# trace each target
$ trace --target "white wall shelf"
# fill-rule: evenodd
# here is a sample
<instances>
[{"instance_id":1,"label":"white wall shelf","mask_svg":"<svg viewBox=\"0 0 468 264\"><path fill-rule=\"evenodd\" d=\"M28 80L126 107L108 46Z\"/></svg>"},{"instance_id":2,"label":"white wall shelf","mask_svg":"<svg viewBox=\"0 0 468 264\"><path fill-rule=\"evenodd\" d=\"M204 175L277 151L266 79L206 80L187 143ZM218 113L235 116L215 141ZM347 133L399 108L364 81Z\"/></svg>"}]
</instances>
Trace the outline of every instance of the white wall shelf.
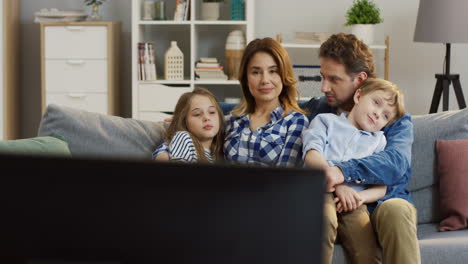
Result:
<instances>
[{"instance_id":1,"label":"white wall shelf","mask_svg":"<svg viewBox=\"0 0 468 264\"><path fill-rule=\"evenodd\" d=\"M321 45L319 44L306 44L288 43L282 43L282 46L286 48L316 48L316 49L320 48ZM380 50L384 50L388 47L384 45L369 45L369 48L372 49Z\"/></svg>"},{"instance_id":2,"label":"white wall shelf","mask_svg":"<svg viewBox=\"0 0 468 264\"><path fill-rule=\"evenodd\" d=\"M221 101L227 97L231 97L235 94L240 95L240 83L236 80L196 80L194 71L196 62L202 57L216 57L219 63L224 66L224 70L226 74L225 55L225 49L226 39L229 33L235 30L242 30L247 43L254 39L254 0L245 0L245 20L230 20L230 6L231 0L227 0L221 5L220 20L210 21L202 20L201 15L202 0L191 0L189 20L183 21L174 21L175 1L166 1L166 15L169 20L159 21L142 20L143 0L132 0L132 42L131 46L132 60L132 117L141 119L160 116L155 113L161 111L172 112L179 95L196 87L205 87L214 93ZM154 42L155 60L157 75L157 81L140 81L138 77L138 46L139 42ZM169 46L171 41L177 41L178 46L184 54L184 80L164 80L164 56ZM162 104L165 108L161 109Z\"/></svg>"},{"instance_id":3,"label":"white wall shelf","mask_svg":"<svg viewBox=\"0 0 468 264\"><path fill-rule=\"evenodd\" d=\"M240 82L236 80L219 81L201 80L197 80L196 79L195 84L204 85L217 85L215 84L224 85L240 85Z\"/></svg>"},{"instance_id":4,"label":"white wall shelf","mask_svg":"<svg viewBox=\"0 0 468 264\"><path fill-rule=\"evenodd\" d=\"M388 80L389 70L389 36L387 36L385 40L385 44L383 45L369 45L370 50L382 50L385 52L384 57L384 79ZM319 44L307 44L287 43L282 43L282 46L287 49L319 49L321 45Z\"/></svg>"}]
</instances>

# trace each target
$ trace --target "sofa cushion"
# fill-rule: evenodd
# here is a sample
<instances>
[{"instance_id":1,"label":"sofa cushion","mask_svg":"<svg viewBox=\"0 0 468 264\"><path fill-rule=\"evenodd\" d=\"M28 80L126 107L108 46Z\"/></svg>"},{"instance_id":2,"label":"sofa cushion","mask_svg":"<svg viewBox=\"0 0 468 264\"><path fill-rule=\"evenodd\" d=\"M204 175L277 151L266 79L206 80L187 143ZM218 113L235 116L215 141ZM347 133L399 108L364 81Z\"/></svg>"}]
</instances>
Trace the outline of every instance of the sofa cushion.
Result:
<instances>
[{"instance_id":1,"label":"sofa cushion","mask_svg":"<svg viewBox=\"0 0 468 264\"><path fill-rule=\"evenodd\" d=\"M55 133L61 135L68 144L71 152L72 156L122 157L139 158L151 159L152 152L162 141L165 129L163 122L154 122L138 120L89 112L68 107L51 104L47 108L41 121L38 133L39 136L48 136Z\"/></svg>"},{"instance_id":2,"label":"sofa cushion","mask_svg":"<svg viewBox=\"0 0 468 264\"><path fill-rule=\"evenodd\" d=\"M464 109L425 115L416 115L412 117L414 130L414 141L412 147L412 159L411 163L412 175L409 182L409 189L412 193L413 200L418 212L418 223L423 223L438 222L439 218L434 207L438 207L438 203L434 204L436 200L433 196L438 197L432 190L438 190L432 187L438 180L435 170L436 159L435 150L435 142L439 139L449 140L462 139L468 139L468 109ZM418 197L414 196L418 190Z\"/></svg>"},{"instance_id":3,"label":"sofa cushion","mask_svg":"<svg viewBox=\"0 0 468 264\"><path fill-rule=\"evenodd\" d=\"M437 172L440 179L439 185L440 199L440 214L442 221L440 222L439 231L447 231L463 229L467 228L468 212L468 139L462 140L437 140L436 144L437 158Z\"/></svg>"},{"instance_id":4,"label":"sofa cushion","mask_svg":"<svg viewBox=\"0 0 468 264\"><path fill-rule=\"evenodd\" d=\"M424 224L418 226L418 235L421 252L421 263L466 263L468 258L468 230L462 230L446 232L437 232L438 224Z\"/></svg>"},{"instance_id":5,"label":"sofa cushion","mask_svg":"<svg viewBox=\"0 0 468 264\"><path fill-rule=\"evenodd\" d=\"M70 151L66 142L57 135L52 136L38 137L33 138L13 140L0 141L0 153L15 154L26 154L45 155L49 155L70 156Z\"/></svg>"}]
</instances>

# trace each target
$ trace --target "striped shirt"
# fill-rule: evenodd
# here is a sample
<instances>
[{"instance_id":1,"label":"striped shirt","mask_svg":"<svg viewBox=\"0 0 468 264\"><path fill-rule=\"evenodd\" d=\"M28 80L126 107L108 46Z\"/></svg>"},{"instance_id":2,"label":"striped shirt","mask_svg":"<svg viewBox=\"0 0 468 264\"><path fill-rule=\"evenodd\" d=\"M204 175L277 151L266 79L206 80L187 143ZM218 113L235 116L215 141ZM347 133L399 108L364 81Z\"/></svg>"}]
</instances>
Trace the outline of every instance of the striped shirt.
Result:
<instances>
[{"instance_id":1,"label":"striped shirt","mask_svg":"<svg viewBox=\"0 0 468 264\"><path fill-rule=\"evenodd\" d=\"M267 166L294 166L302 164L302 142L301 135L303 130L307 128L309 123L307 117L303 114L292 111L283 118L282 115L285 110L280 106L270 113L270 122L254 131L250 130L250 121L248 115L240 116L229 116L226 125L226 137L224 145L225 160L233 162L245 164L251 164Z\"/></svg>"},{"instance_id":2,"label":"striped shirt","mask_svg":"<svg viewBox=\"0 0 468 264\"><path fill-rule=\"evenodd\" d=\"M197 152L195 146L191 137L187 131L178 131L174 136L168 146L166 142L163 142L153 153L153 159L158 155L165 152L168 153L171 161L175 161L187 163L194 163L198 162L198 157ZM208 162L213 163L214 161L209 151L204 149L205 156Z\"/></svg>"}]
</instances>

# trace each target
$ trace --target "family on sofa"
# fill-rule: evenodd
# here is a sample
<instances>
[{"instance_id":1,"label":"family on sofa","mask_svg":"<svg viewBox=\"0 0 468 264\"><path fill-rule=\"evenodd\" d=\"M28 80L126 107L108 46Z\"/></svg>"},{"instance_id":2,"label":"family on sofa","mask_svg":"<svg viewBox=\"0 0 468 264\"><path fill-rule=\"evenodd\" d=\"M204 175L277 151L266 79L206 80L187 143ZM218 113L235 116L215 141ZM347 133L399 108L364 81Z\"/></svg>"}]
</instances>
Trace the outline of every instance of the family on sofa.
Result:
<instances>
[{"instance_id":1,"label":"family on sofa","mask_svg":"<svg viewBox=\"0 0 468 264\"><path fill-rule=\"evenodd\" d=\"M325 210L323 263L332 263L335 242L339 239L352 263L381 263L381 258L378 243L382 246L385 263L420 263L420 258L416 227L416 210L411 202L409 193L406 189L410 175L411 146L413 137L411 118L404 111L402 94L395 85L384 80L376 79L372 53L367 46L353 35L335 34L323 43L320 49L320 60L324 97L312 99L301 108L296 100L297 95L291 63L285 49L271 38L257 39L249 43L244 52L239 72L243 96L241 103L234 108L226 121L224 144L224 158L229 162L274 166L297 166L301 164L304 156L307 166L324 170L327 182L327 196ZM182 97L176 107L166 142L153 153L156 160L173 160L189 162L200 160L216 161L219 157L216 151L223 128L218 105L213 95L198 88ZM309 130L309 120L313 120ZM335 142L343 142L345 147ZM337 152L334 159L332 151Z\"/></svg>"},{"instance_id":2,"label":"family on sofa","mask_svg":"<svg viewBox=\"0 0 468 264\"><path fill-rule=\"evenodd\" d=\"M232 110L233 105L222 105L222 110L209 92L203 89L197 89L187 95L171 122L172 129L167 130L163 123L109 116L49 104L40 124L37 141L52 140L50 136L59 137L57 151L67 155L124 158L151 158L151 153L158 160L200 161L215 162L219 159L240 163L271 166L298 166L309 151L303 151L306 142L302 135L319 114L332 113L338 120L354 127L360 137L379 138L379 144L363 157L333 161L327 159L325 153L311 153L323 159L328 191L334 191L336 196L325 213L324 263L365 262L406 263L465 263L468 259L468 247L466 187L468 147L468 109L411 117L397 112L398 89L393 87L395 98L383 101L383 113L389 120L381 126L386 126L379 134L347 119L355 104L367 110L364 103L375 94L380 95L379 90L362 95L365 85L376 81L379 87L392 84L376 78L372 54L365 44L348 34L335 34L320 47L320 58L324 97L316 98L304 103L297 103L291 64L285 50L272 39L254 40L245 50L241 65L240 77L244 99ZM365 205L360 193L351 188L347 189L344 184L369 188L360 192L376 191L372 197L378 202ZM186 126L190 123L199 128L206 119L210 121L194 132ZM221 110L232 113L224 123ZM382 148L381 138L387 141L382 151L371 154ZM355 118L367 116L360 110ZM335 139L342 139L340 127ZM347 190L344 194L339 194L342 187ZM331 143L324 141L325 149ZM334 129L326 126L325 132ZM326 120L321 124L333 124ZM194 101L198 107L192 109ZM219 155L222 148L225 155Z\"/></svg>"}]
</instances>

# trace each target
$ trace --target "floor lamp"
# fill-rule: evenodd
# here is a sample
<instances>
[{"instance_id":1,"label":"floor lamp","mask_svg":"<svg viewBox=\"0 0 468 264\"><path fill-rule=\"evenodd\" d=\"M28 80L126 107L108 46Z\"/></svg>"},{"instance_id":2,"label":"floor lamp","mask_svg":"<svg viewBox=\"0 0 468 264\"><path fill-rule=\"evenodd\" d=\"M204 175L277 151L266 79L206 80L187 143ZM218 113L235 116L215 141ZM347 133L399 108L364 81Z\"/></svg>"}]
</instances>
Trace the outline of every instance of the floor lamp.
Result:
<instances>
[{"instance_id":1,"label":"floor lamp","mask_svg":"<svg viewBox=\"0 0 468 264\"><path fill-rule=\"evenodd\" d=\"M420 0L418 14L414 36L414 42L422 42L443 43L446 45L445 66L445 71L441 74L434 74L437 80L433 96L429 113L433 113L437 112L441 97L443 94L443 103L442 107L443 111L448 110L449 100L449 92L450 84L452 84L454 89L459 108L461 109L466 107L464 96L460 82L460 78L459 74L450 74L451 43L468 43L468 17L466 13L468 9L468 1L464 0Z\"/></svg>"}]
</instances>

